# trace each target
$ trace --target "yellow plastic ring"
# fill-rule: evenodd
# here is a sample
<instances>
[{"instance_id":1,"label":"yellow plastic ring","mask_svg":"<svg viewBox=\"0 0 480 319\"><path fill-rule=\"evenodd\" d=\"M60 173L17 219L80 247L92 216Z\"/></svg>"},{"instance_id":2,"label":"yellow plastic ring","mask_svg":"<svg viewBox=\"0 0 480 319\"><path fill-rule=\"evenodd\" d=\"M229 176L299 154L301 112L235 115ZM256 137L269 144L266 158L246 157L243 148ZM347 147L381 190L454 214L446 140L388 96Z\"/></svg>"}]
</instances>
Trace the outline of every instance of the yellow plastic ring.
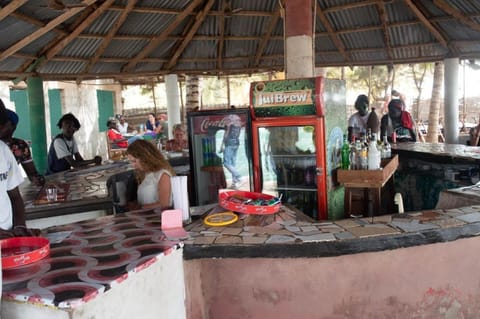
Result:
<instances>
[{"instance_id":1,"label":"yellow plastic ring","mask_svg":"<svg viewBox=\"0 0 480 319\"><path fill-rule=\"evenodd\" d=\"M204 222L206 225L213 226L224 226L229 225L235 223L238 219L239 218L237 214L236 214L231 211L224 211L226 212L215 213L211 214L204 218Z\"/></svg>"}]
</instances>

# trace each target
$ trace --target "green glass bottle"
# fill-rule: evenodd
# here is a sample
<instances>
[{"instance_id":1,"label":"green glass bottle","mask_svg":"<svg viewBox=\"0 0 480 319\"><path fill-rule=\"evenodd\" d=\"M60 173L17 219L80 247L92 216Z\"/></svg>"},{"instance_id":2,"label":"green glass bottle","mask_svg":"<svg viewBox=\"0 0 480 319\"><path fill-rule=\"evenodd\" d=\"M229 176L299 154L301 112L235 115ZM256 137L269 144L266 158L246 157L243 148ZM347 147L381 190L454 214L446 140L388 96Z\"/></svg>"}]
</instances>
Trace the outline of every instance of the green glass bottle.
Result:
<instances>
[{"instance_id":1,"label":"green glass bottle","mask_svg":"<svg viewBox=\"0 0 480 319\"><path fill-rule=\"evenodd\" d=\"M350 145L348 141L348 136L345 134L344 133L343 139L343 143L341 151L341 168L346 170L350 169Z\"/></svg>"}]
</instances>

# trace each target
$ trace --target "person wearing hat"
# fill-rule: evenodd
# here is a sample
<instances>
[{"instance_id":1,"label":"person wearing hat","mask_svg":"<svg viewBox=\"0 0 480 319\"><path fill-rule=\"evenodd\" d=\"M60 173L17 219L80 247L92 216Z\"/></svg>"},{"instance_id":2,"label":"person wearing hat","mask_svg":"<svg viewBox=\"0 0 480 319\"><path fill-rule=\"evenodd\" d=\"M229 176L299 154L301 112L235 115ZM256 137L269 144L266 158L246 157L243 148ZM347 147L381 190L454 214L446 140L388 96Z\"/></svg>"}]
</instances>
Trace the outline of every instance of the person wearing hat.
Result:
<instances>
[{"instance_id":1,"label":"person wearing hat","mask_svg":"<svg viewBox=\"0 0 480 319\"><path fill-rule=\"evenodd\" d=\"M22 139L13 137L13 133L14 133L17 127L19 120L17 113L9 109L6 109L8 117L8 120L3 127L0 133L0 139L8 145L14 156L18 164L21 164L27 176L31 182L38 186L42 186L45 182L45 178L41 175L38 172L33 161L29 146L26 141Z\"/></svg>"},{"instance_id":2,"label":"person wearing hat","mask_svg":"<svg viewBox=\"0 0 480 319\"><path fill-rule=\"evenodd\" d=\"M351 143L353 136L356 140L360 138L362 134L366 134L367 126L367 122L370 114L368 110L369 110L369 100L367 96L362 94L357 97L355 102L354 107L358 111L351 115L348 121L348 139Z\"/></svg>"},{"instance_id":3,"label":"person wearing hat","mask_svg":"<svg viewBox=\"0 0 480 319\"><path fill-rule=\"evenodd\" d=\"M47 174L52 174L58 172L69 170L71 168L81 168L91 164L95 164L97 165L101 164L102 159L100 156L96 156L92 159L86 160L80 154L73 134L80 129L81 125L77 118L71 113L67 113L61 117L57 124L57 125L63 132L54 137L49 148L48 155L48 163Z\"/></svg>"},{"instance_id":4,"label":"person wearing hat","mask_svg":"<svg viewBox=\"0 0 480 319\"><path fill-rule=\"evenodd\" d=\"M386 136L390 142L416 142L417 138L415 125L413 120L409 112L404 111L405 107L404 102L400 99L394 99L389 102L388 107L388 113L384 115L381 119L381 127L380 125L381 136ZM395 133L396 139L392 138L393 133Z\"/></svg>"},{"instance_id":5,"label":"person wearing hat","mask_svg":"<svg viewBox=\"0 0 480 319\"><path fill-rule=\"evenodd\" d=\"M41 231L27 228L26 227L24 201L19 190L19 186L24 180L19 167L10 149L4 142L0 140L0 206L3 209L0 209L0 238L16 236L26 236L39 235ZM0 98L0 131L3 131L5 126L9 120L7 112L2 100Z\"/></svg>"}]
</instances>

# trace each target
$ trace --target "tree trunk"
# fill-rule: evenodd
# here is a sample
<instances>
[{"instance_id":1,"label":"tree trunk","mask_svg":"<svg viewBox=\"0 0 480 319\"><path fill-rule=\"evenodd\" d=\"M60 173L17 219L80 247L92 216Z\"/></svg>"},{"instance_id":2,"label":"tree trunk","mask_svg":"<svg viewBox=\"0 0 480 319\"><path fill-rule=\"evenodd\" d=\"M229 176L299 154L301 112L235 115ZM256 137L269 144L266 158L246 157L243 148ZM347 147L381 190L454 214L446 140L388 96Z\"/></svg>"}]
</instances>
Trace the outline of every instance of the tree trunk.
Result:
<instances>
[{"instance_id":1,"label":"tree trunk","mask_svg":"<svg viewBox=\"0 0 480 319\"><path fill-rule=\"evenodd\" d=\"M186 108L187 112L190 111L199 109L200 102L199 99L200 96L199 91L199 77L195 75L188 75L190 76L186 76Z\"/></svg>"},{"instance_id":2,"label":"tree trunk","mask_svg":"<svg viewBox=\"0 0 480 319\"><path fill-rule=\"evenodd\" d=\"M429 115L428 134L427 132L426 142L434 143L438 143L438 134L440 133L439 126L439 117L440 107L441 91L443 82L444 74L444 69L443 62L436 62L434 67L433 84L432 94Z\"/></svg>"}]
</instances>

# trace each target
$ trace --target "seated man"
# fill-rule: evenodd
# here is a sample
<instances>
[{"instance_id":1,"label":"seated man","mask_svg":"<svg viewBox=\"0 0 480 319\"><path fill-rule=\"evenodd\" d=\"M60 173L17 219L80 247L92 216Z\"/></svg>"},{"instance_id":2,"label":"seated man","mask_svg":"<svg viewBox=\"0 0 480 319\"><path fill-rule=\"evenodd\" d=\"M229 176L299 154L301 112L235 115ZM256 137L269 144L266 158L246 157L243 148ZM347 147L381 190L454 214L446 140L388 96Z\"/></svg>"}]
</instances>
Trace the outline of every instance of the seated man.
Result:
<instances>
[{"instance_id":1,"label":"seated man","mask_svg":"<svg viewBox=\"0 0 480 319\"><path fill-rule=\"evenodd\" d=\"M108 131L107 132L108 137L110 142L113 149L126 148L137 139L142 138L139 136L134 136L128 139L124 137L123 136L117 129L117 124L115 119L109 119L107 122Z\"/></svg>"},{"instance_id":2,"label":"seated man","mask_svg":"<svg viewBox=\"0 0 480 319\"><path fill-rule=\"evenodd\" d=\"M47 173L52 174L58 172L69 170L71 168L81 168L93 164L100 165L102 160L101 156L96 156L92 159L86 160L80 154L73 134L80 129L81 125L77 118L73 114L69 113L62 116L58 122L57 125L63 132L54 137L50 146L48 153L48 166Z\"/></svg>"},{"instance_id":3,"label":"seated man","mask_svg":"<svg viewBox=\"0 0 480 319\"><path fill-rule=\"evenodd\" d=\"M21 164L27 176L31 182L38 186L42 186L45 182L45 178L41 175L38 172L33 161L29 145L22 139L12 137L16 129L19 119L18 114L11 110L6 109L8 116L8 120L3 127L2 131L0 133L0 139L8 145L12 152L18 164Z\"/></svg>"}]
</instances>

